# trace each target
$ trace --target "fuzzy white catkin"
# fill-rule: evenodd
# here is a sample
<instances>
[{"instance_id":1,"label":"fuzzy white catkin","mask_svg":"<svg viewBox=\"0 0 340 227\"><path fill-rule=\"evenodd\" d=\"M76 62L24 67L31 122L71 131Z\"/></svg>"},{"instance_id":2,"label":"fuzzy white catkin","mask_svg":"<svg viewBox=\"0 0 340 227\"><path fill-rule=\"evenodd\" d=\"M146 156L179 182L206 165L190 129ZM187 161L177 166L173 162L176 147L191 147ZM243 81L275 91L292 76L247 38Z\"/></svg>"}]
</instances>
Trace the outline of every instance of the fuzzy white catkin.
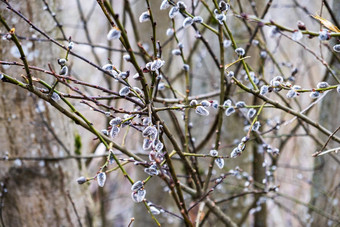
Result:
<instances>
[{"instance_id":1,"label":"fuzzy white catkin","mask_svg":"<svg viewBox=\"0 0 340 227\"><path fill-rule=\"evenodd\" d=\"M190 70L190 66L188 64L184 64L183 67L184 71L188 72Z\"/></svg>"},{"instance_id":2,"label":"fuzzy white catkin","mask_svg":"<svg viewBox=\"0 0 340 227\"><path fill-rule=\"evenodd\" d=\"M222 158L219 158L215 159L215 162L217 166L221 169L224 167L224 159Z\"/></svg>"},{"instance_id":3,"label":"fuzzy white catkin","mask_svg":"<svg viewBox=\"0 0 340 227\"><path fill-rule=\"evenodd\" d=\"M193 24L193 19L190 17L188 17L184 19L182 26L185 28L186 28Z\"/></svg>"},{"instance_id":4,"label":"fuzzy white catkin","mask_svg":"<svg viewBox=\"0 0 340 227\"><path fill-rule=\"evenodd\" d=\"M131 196L133 201L137 203L139 203L143 201L145 197L146 193L146 190L142 189L138 190L137 192L133 191L135 192L132 192Z\"/></svg>"},{"instance_id":5,"label":"fuzzy white catkin","mask_svg":"<svg viewBox=\"0 0 340 227\"><path fill-rule=\"evenodd\" d=\"M193 18L193 22L198 23L203 23L203 18L200 16L196 16Z\"/></svg>"},{"instance_id":6,"label":"fuzzy white catkin","mask_svg":"<svg viewBox=\"0 0 340 227\"><path fill-rule=\"evenodd\" d=\"M177 15L179 14L179 9L176 5L175 7L172 7L169 12L169 18L172 19Z\"/></svg>"},{"instance_id":7,"label":"fuzzy white catkin","mask_svg":"<svg viewBox=\"0 0 340 227\"><path fill-rule=\"evenodd\" d=\"M203 116L208 116L209 115L209 111L205 109L205 108L201 106L197 106L195 110L196 113Z\"/></svg>"},{"instance_id":8,"label":"fuzzy white catkin","mask_svg":"<svg viewBox=\"0 0 340 227\"><path fill-rule=\"evenodd\" d=\"M230 7L229 4L224 1L220 1L219 4L219 9L223 12L228 11Z\"/></svg>"},{"instance_id":9,"label":"fuzzy white catkin","mask_svg":"<svg viewBox=\"0 0 340 227\"><path fill-rule=\"evenodd\" d=\"M297 96L299 94L293 89L291 89L291 91L290 89L286 95L287 98L293 98Z\"/></svg>"},{"instance_id":10,"label":"fuzzy white catkin","mask_svg":"<svg viewBox=\"0 0 340 227\"><path fill-rule=\"evenodd\" d=\"M187 8L186 4L182 1L178 1L177 3L177 7L182 10L185 10Z\"/></svg>"},{"instance_id":11,"label":"fuzzy white catkin","mask_svg":"<svg viewBox=\"0 0 340 227\"><path fill-rule=\"evenodd\" d=\"M193 107L197 105L198 104L197 100L191 100L189 104L192 108Z\"/></svg>"},{"instance_id":12,"label":"fuzzy white catkin","mask_svg":"<svg viewBox=\"0 0 340 227\"><path fill-rule=\"evenodd\" d=\"M141 181L136 181L131 187L131 189L132 191L136 191L142 188L143 186L143 182Z\"/></svg>"},{"instance_id":13,"label":"fuzzy white catkin","mask_svg":"<svg viewBox=\"0 0 340 227\"><path fill-rule=\"evenodd\" d=\"M329 84L326 82L320 82L317 84L317 88L325 88L329 87Z\"/></svg>"},{"instance_id":14,"label":"fuzzy white catkin","mask_svg":"<svg viewBox=\"0 0 340 227\"><path fill-rule=\"evenodd\" d=\"M225 115L228 116L229 116L235 112L235 111L234 107L228 107L225 112Z\"/></svg>"},{"instance_id":15,"label":"fuzzy white catkin","mask_svg":"<svg viewBox=\"0 0 340 227\"><path fill-rule=\"evenodd\" d=\"M168 36L172 36L174 33L174 32L173 28L168 28L166 31L166 35Z\"/></svg>"},{"instance_id":16,"label":"fuzzy white catkin","mask_svg":"<svg viewBox=\"0 0 340 227\"><path fill-rule=\"evenodd\" d=\"M97 180L98 186L103 187L104 187L104 185L106 181L106 176L105 172L100 172L97 176Z\"/></svg>"},{"instance_id":17,"label":"fuzzy white catkin","mask_svg":"<svg viewBox=\"0 0 340 227\"><path fill-rule=\"evenodd\" d=\"M320 94L318 91L314 91L316 92L312 92L311 91L310 96L312 99L316 99L319 98Z\"/></svg>"},{"instance_id":18,"label":"fuzzy white catkin","mask_svg":"<svg viewBox=\"0 0 340 227\"><path fill-rule=\"evenodd\" d=\"M243 48L239 47L240 48L235 49L235 53L239 56L243 56L245 54L245 50Z\"/></svg>"},{"instance_id":19,"label":"fuzzy white catkin","mask_svg":"<svg viewBox=\"0 0 340 227\"><path fill-rule=\"evenodd\" d=\"M66 76L67 76L68 72L68 67L67 66L63 66L59 73L59 75Z\"/></svg>"},{"instance_id":20,"label":"fuzzy white catkin","mask_svg":"<svg viewBox=\"0 0 340 227\"><path fill-rule=\"evenodd\" d=\"M160 10L164 10L170 7L170 5L168 1L169 0L163 0L160 6Z\"/></svg>"},{"instance_id":21,"label":"fuzzy white catkin","mask_svg":"<svg viewBox=\"0 0 340 227\"><path fill-rule=\"evenodd\" d=\"M260 94L263 95L267 94L269 90L269 86L265 85L263 85L260 90Z\"/></svg>"},{"instance_id":22,"label":"fuzzy white catkin","mask_svg":"<svg viewBox=\"0 0 340 227\"><path fill-rule=\"evenodd\" d=\"M126 87L121 88L119 92L119 95L122 96L127 96L130 92L130 88L128 86L124 86Z\"/></svg>"},{"instance_id":23,"label":"fuzzy white catkin","mask_svg":"<svg viewBox=\"0 0 340 227\"><path fill-rule=\"evenodd\" d=\"M247 114L248 118L253 118L255 116L256 112L256 110L252 108L250 109L249 109Z\"/></svg>"},{"instance_id":24,"label":"fuzzy white catkin","mask_svg":"<svg viewBox=\"0 0 340 227\"><path fill-rule=\"evenodd\" d=\"M232 42L231 40L224 40L223 43L224 48L229 48L227 47L231 46Z\"/></svg>"},{"instance_id":25,"label":"fuzzy white catkin","mask_svg":"<svg viewBox=\"0 0 340 227\"><path fill-rule=\"evenodd\" d=\"M106 71L110 71L113 70L113 65L111 64L104 64L106 65L102 66L102 69Z\"/></svg>"},{"instance_id":26,"label":"fuzzy white catkin","mask_svg":"<svg viewBox=\"0 0 340 227\"><path fill-rule=\"evenodd\" d=\"M144 12L140 15L139 20L140 23L142 23L150 20L150 15L148 11L147 11L145 12Z\"/></svg>"},{"instance_id":27,"label":"fuzzy white catkin","mask_svg":"<svg viewBox=\"0 0 340 227\"><path fill-rule=\"evenodd\" d=\"M153 215L158 215L162 212L160 210L153 206L150 206L150 210Z\"/></svg>"},{"instance_id":28,"label":"fuzzy white catkin","mask_svg":"<svg viewBox=\"0 0 340 227\"><path fill-rule=\"evenodd\" d=\"M118 134L120 130L120 128L114 125L114 127L113 125L110 131L110 137L115 138Z\"/></svg>"},{"instance_id":29,"label":"fuzzy white catkin","mask_svg":"<svg viewBox=\"0 0 340 227\"><path fill-rule=\"evenodd\" d=\"M333 50L336 52L340 52L340 44L335 45L333 46Z\"/></svg>"},{"instance_id":30,"label":"fuzzy white catkin","mask_svg":"<svg viewBox=\"0 0 340 227\"><path fill-rule=\"evenodd\" d=\"M121 31L119 30L117 29L119 28L114 28L112 29L111 29L107 35L107 39L110 40L119 39L121 35Z\"/></svg>"},{"instance_id":31,"label":"fuzzy white catkin","mask_svg":"<svg viewBox=\"0 0 340 227\"><path fill-rule=\"evenodd\" d=\"M210 107L211 103L209 101L205 100L203 100L202 102L201 100L201 105L204 107Z\"/></svg>"},{"instance_id":32,"label":"fuzzy white catkin","mask_svg":"<svg viewBox=\"0 0 340 227\"><path fill-rule=\"evenodd\" d=\"M295 30L297 31L294 31L292 35L292 39L295 41L298 41L302 39L303 37L303 35L301 31L299 30Z\"/></svg>"},{"instance_id":33,"label":"fuzzy white catkin","mask_svg":"<svg viewBox=\"0 0 340 227\"><path fill-rule=\"evenodd\" d=\"M210 155L215 157L218 156L218 151L216 150L211 150L210 153Z\"/></svg>"}]
</instances>

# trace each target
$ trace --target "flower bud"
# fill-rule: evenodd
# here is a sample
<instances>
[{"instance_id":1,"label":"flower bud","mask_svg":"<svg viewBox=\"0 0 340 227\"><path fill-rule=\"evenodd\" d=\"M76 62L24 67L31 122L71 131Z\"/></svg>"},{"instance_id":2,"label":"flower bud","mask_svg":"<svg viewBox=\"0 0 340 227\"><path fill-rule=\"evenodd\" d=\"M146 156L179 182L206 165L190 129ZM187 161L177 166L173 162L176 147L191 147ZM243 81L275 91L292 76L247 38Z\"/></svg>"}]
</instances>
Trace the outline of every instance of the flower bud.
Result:
<instances>
[{"instance_id":1,"label":"flower bud","mask_svg":"<svg viewBox=\"0 0 340 227\"><path fill-rule=\"evenodd\" d=\"M177 15L178 15L179 11L179 9L176 5L175 7L172 7L169 12L169 16L171 20L172 19Z\"/></svg>"},{"instance_id":2,"label":"flower bud","mask_svg":"<svg viewBox=\"0 0 340 227\"><path fill-rule=\"evenodd\" d=\"M131 186L131 190L133 191L137 191L142 188L143 188L144 185L142 181L137 181Z\"/></svg>"},{"instance_id":3,"label":"flower bud","mask_svg":"<svg viewBox=\"0 0 340 227\"><path fill-rule=\"evenodd\" d=\"M205 109L205 108L201 106L197 106L195 109L195 112L200 115L204 116L208 116L209 115L209 111Z\"/></svg>"},{"instance_id":4,"label":"flower bud","mask_svg":"<svg viewBox=\"0 0 340 227\"><path fill-rule=\"evenodd\" d=\"M150 20L150 15L148 11L147 11L145 12L144 12L140 15L139 20L140 23L142 23Z\"/></svg>"},{"instance_id":5,"label":"flower bud","mask_svg":"<svg viewBox=\"0 0 340 227\"><path fill-rule=\"evenodd\" d=\"M227 40L227 39L223 41L223 47L225 48L229 48L227 47L231 46L232 42L231 40Z\"/></svg>"},{"instance_id":6,"label":"flower bud","mask_svg":"<svg viewBox=\"0 0 340 227\"><path fill-rule=\"evenodd\" d=\"M196 16L193 18L193 22L196 23L203 23L203 18L200 16Z\"/></svg>"},{"instance_id":7,"label":"flower bud","mask_svg":"<svg viewBox=\"0 0 340 227\"><path fill-rule=\"evenodd\" d=\"M183 67L184 71L188 72L190 70L190 66L188 64L184 64Z\"/></svg>"},{"instance_id":8,"label":"flower bud","mask_svg":"<svg viewBox=\"0 0 340 227\"><path fill-rule=\"evenodd\" d=\"M97 176L97 180L98 186L103 187L104 187L104 185L106 181L106 176L105 172L100 172Z\"/></svg>"},{"instance_id":9,"label":"flower bud","mask_svg":"<svg viewBox=\"0 0 340 227\"><path fill-rule=\"evenodd\" d=\"M222 158L216 158L215 161L216 164L221 170L224 166L224 159Z\"/></svg>"},{"instance_id":10,"label":"flower bud","mask_svg":"<svg viewBox=\"0 0 340 227\"><path fill-rule=\"evenodd\" d=\"M177 7L181 10L185 10L187 8L186 4L182 1L178 1L177 3Z\"/></svg>"},{"instance_id":11,"label":"flower bud","mask_svg":"<svg viewBox=\"0 0 340 227\"><path fill-rule=\"evenodd\" d=\"M269 91L269 87L267 85L263 85L260 90L260 94L263 95L267 94Z\"/></svg>"},{"instance_id":12,"label":"flower bud","mask_svg":"<svg viewBox=\"0 0 340 227\"><path fill-rule=\"evenodd\" d=\"M57 102L61 100L61 99L59 95L60 94L58 94L55 92L53 92L51 98L53 101Z\"/></svg>"},{"instance_id":13,"label":"flower bud","mask_svg":"<svg viewBox=\"0 0 340 227\"><path fill-rule=\"evenodd\" d=\"M299 30L306 30L306 26L305 25L302 21L298 21L297 24Z\"/></svg>"},{"instance_id":14,"label":"flower bud","mask_svg":"<svg viewBox=\"0 0 340 227\"><path fill-rule=\"evenodd\" d=\"M242 153L238 148L234 148L233 151L232 151L230 156L231 158L235 158L241 155Z\"/></svg>"},{"instance_id":15,"label":"flower bud","mask_svg":"<svg viewBox=\"0 0 340 227\"><path fill-rule=\"evenodd\" d=\"M210 155L215 157L218 156L218 151L216 150L210 150Z\"/></svg>"},{"instance_id":16,"label":"flower bud","mask_svg":"<svg viewBox=\"0 0 340 227\"><path fill-rule=\"evenodd\" d=\"M113 66L112 64L104 64L106 65L102 66L102 69L106 71L112 71L114 67Z\"/></svg>"},{"instance_id":17,"label":"flower bud","mask_svg":"<svg viewBox=\"0 0 340 227\"><path fill-rule=\"evenodd\" d=\"M177 56L181 55L181 50L179 49L174 49L173 51L172 49L172 53L171 51L172 55L176 55L174 56L178 55Z\"/></svg>"},{"instance_id":18,"label":"flower bud","mask_svg":"<svg viewBox=\"0 0 340 227\"><path fill-rule=\"evenodd\" d=\"M108 40L119 39L121 35L121 31L116 27L115 27L111 29L107 35L107 38Z\"/></svg>"},{"instance_id":19,"label":"flower bud","mask_svg":"<svg viewBox=\"0 0 340 227\"><path fill-rule=\"evenodd\" d=\"M227 11L228 11L230 7L229 4L224 1L220 1L219 4L219 8L222 12Z\"/></svg>"},{"instance_id":20,"label":"flower bud","mask_svg":"<svg viewBox=\"0 0 340 227\"><path fill-rule=\"evenodd\" d=\"M112 126L119 126L120 125L122 121L120 117L115 117L117 118L112 118L114 119L110 120L109 124Z\"/></svg>"},{"instance_id":21,"label":"flower bud","mask_svg":"<svg viewBox=\"0 0 340 227\"><path fill-rule=\"evenodd\" d=\"M184 20L182 26L183 24L183 28L186 28L193 24L194 21L193 20L191 17L186 17Z\"/></svg>"},{"instance_id":22,"label":"flower bud","mask_svg":"<svg viewBox=\"0 0 340 227\"><path fill-rule=\"evenodd\" d=\"M313 99L315 99L319 98L320 94L320 92L316 91L310 93L310 97Z\"/></svg>"},{"instance_id":23,"label":"flower bud","mask_svg":"<svg viewBox=\"0 0 340 227\"><path fill-rule=\"evenodd\" d=\"M115 138L118 134L120 130L120 128L114 125L114 127L113 125L110 131L110 137Z\"/></svg>"},{"instance_id":24,"label":"flower bud","mask_svg":"<svg viewBox=\"0 0 340 227\"><path fill-rule=\"evenodd\" d=\"M204 107L210 107L211 103L209 101L205 100L203 100L202 102L201 100L201 105Z\"/></svg>"},{"instance_id":25,"label":"flower bud","mask_svg":"<svg viewBox=\"0 0 340 227\"><path fill-rule=\"evenodd\" d=\"M259 121L256 121L253 126L252 129L252 131L258 131L261 125Z\"/></svg>"},{"instance_id":26,"label":"flower bud","mask_svg":"<svg viewBox=\"0 0 340 227\"><path fill-rule=\"evenodd\" d=\"M333 48L334 51L339 53L340 51L340 44L336 44L338 45L334 45Z\"/></svg>"},{"instance_id":27,"label":"flower bud","mask_svg":"<svg viewBox=\"0 0 340 227\"><path fill-rule=\"evenodd\" d=\"M67 66L63 66L59 73L59 75L66 76L67 76L68 72L68 67Z\"/></svg>"},{"instance_id":28,"label":"flower bud","mask_svg":"<svg viewBox=\"0 0 340 227\"><path fill-rule=\"evenodd\" d=\"M244 101L240 101L235 104L237 108L244 108L246 105Z\"/></svg>"},{"instance_id":29,"label":"flower bud","mask_svg":"<svg viewBox=\"0 0 340 227\"><path fill-rule=\"evenodd\" d=\"M168 1L169 0L163 0L160 6L160 10L164 10L170 7L170 5Z\"/></svg>"},{"instance_id":30,"label":"flower bud","mask_svg":"<svg viewBox=\"0 0 340 227\"><path fill-rule=\"evenodd\" d=\"M301 31L299 30L295 30L292 35L292 39L295 41L298 41L302 39L303 37L303 35Z\"/></svg>"},{"instance_id":31,"label":"flower bud","mask_svg":"<svg viewBox=\"0 0 340 227\"><path fill-rule=\"evenodd\" d=\"M82 176L78 178L77 181L78 184L84 184L86 182L86 178L83 176Z\"/></svg>"},{"instance_id":32,"label":"flower bud","mask_svg":"<svg viewBox=\"0 0 340 227\"><path fill-rule=\"evenodd\" d=\"M214 109L218 109L219 105L218 101L217 100L213 100L212 105L212 106Z\"/></svg>"},{"instance_id":33,"label":"flower bud","mask_svg":"<svg viewBox=\"0 0 340 227\"><path fill-rule=\"evenodd\" d=\"M243 48L239 47L240 48L235 49L235 53L239 56L244 56L245 54L245 50Z\"/></svg>"},{"instance_id":34,"label":"flower bud","mask_svg":"<svg viewBox=\"0 0 340 227\"><path fill-rule=\"evenodd\" d=\"M147 151L151 150L153 142L153 141L147 138L146 137L143 141L143 147L142 145L143 150Z\"/></svg>"},{"instance_id":35,"label":"flower bud","mask_svg":"<svg viewBox=\"0 0 340 227\"><path fill-rule=\"evenodd\" d=\"M319 36L318 37L320 41L330 40L328 39L330 39L330 35L328 31L329 30L324 29L323 30L319 32Z\"/></svg>"},{"instance_id":36,"label":"flower bud","mask_svg":"<svg viewBox=\"0 0 340 227\"><path fill-rule=\"evenodd\" d=\"M127 96L130 92L130 88L128 86L124 86L126 87L121 88L119 92L119 95L122 96Z\"/></svg>"},{"instance_id":37,"label":"flower bud","mask_svg":"<svg viewBox=\"0 0 340 227\"><path fill-rule=\"evenodd\" d=\"M224 108L229 107L233 104L232 103L230 99L229 99L225 101L224 100L223 106Z\"/></svg>"},{"instance_id":38,"label":"flower bud","mask_svg":"<svg viewBox=\"0 0 340 227\"><path fill-rule=\"evenodd\" d=\"M227 75L227 77L233 77L234 76L234 72L233 71L229 71Z\"/></svg>"},{"instance_id":39,"label":"flower bud","mask_svg":"<svg viewBox=\"0 0 340 227\"><path fill-rule=\"evenodd\" d=\"M294 89L290 89L292 90L289 90L286 96L288 98L296 98L294 97L298 96L298 94Z\"/></svg>"},{"instance_id":40,"label":"flower bud","mask_svg":"<svg viewBox=\"0 0 340 227\"><path fill-rule=\"evenodd\" d=\"M60 66L64 66L66 63L67 62L66 59L58 59L57 61Z\"/></svg>"},{"instance_id":41,"label":"flower bud","mask_svg":"<svg viewBox=\"0 0 340 227\"><path fill-rule=\"evenodd\" d=\"M225 112L226 116L229 116L235 112L235 111L234 107L228 107Z\"/></svg>"},{"instance_id":42,"label":"flower bud","mask_svg":"<svg viewBox=\"0 0 340 227\"><path fill-rule=\"evenodd\" d=\"M144 199L146 194L146 190L145 189L141 189L136 192L135 191L133 192L132 192L131 196L133 201L137 203L142 202Z\"/></svg>"},{"instance_id":43,"label":"flower bud","mask_svg":"<svg viewBox=\"0 0 340 227\"><path fill-rule=\"evenodd\" d=\"M253 118L255 116L256 112L256 110L252 108L250 109L249 109L247 114L248 118Z\"/></svg>"},{"instance_id":44,"label":"flower bud","mask_svg":"<svg viewBox=\"0 0 340 227\"><path fill-rule=\"evenodd\" d=\"M326 82L320 82L317 84L317 88L325 88L329 87L329 84Z\"/></svg>"},{"instance_id":45,"label":"flower bud","mask_svg":"<svg viewBox=\"0 0 340 227\"><path fill-rule=\"evenodd\" d=\"M159 172L156 168L153 168L149 167L151 168L146 168L145 167L144 172L151 176L156 176L160 173Z\"/></svg>"},{"instance_id":46,"label":"flower bud","mask_svg":"<svg viewBox=\"0 0 340 227\"><path fill-rule=\"evenodd\" d=\"M69 42L68 47L69 50L73 49L74 45L74 43L73 42Z\"/></svg>"},{"instance_id":47,"label":"flower bud","mask_svg":"<svg viewBox=\"0 0 340 227\"><path fill-rule=\"evenodd\" d=\"M160 210L153 206L150 206L150 212L154 215L158 215L162 212Z\"/></svg>"}]
</instances>

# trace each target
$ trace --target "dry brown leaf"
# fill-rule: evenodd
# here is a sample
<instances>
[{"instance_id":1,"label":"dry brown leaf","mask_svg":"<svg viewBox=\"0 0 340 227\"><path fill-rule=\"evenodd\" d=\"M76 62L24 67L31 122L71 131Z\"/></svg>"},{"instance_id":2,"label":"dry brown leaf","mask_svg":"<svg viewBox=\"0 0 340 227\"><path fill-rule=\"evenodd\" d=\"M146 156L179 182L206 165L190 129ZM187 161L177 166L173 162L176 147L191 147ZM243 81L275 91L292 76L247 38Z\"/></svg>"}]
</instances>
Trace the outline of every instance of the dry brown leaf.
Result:
<instances>
[{"instance_id":1,"label":"dry brown leaf","mask_svg":"<svg viewBox=\"0 0 340 227\"><path fill-rule=\"evenodd\" d=\"M250 56L245 56L247 57L240 58L237 60L229 64L227 64L225 65L225 69L226 69L240 61L244 60L245 59L250 58Z\"/></svg>"},{"instance_id":2,"label":"dry brown leaf","mask_svg":"<svg viewBox=\"0 0 340 227\"><path fill-rule=\"evenodd\" d=\"M329 21L321 17L316 14L317 15L310 15L314 18L320 22L324 26L330 30L334 32L340 33L340 29L338 28Z\"/></svg>"}]
</instances>

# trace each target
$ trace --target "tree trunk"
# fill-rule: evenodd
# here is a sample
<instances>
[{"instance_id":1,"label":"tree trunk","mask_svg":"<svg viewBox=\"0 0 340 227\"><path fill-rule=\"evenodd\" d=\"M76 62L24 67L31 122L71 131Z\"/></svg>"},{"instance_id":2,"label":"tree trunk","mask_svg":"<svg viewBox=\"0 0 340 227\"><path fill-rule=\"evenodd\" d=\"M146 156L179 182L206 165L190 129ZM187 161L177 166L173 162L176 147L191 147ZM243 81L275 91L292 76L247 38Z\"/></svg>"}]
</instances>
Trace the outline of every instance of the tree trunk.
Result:
<instances>
[{"instance_id":1,"label":"tree trunk","mask_svg":"<svg viewBox=\"0 0 340 227\"><path fill-rule=\"evenodd\" d=\"M315 158L314 165L317 166L323 163L321 169L314 171L313 178L312 203L316 207L337 218L339 208L340 192L339 188L340 184L340 173L339 156L335 154L327 154L322 156ZM340 103L334 100L339 100L339 94L331 91L323 101L321 107L319 119L319 122L331 131L333 131L340 126L340 114L339 116ZM311 212L312 220L312 226L333 226L333 221L326 217ZM339 12L340 8L340 1L333 1L333 6L332 8L333 12ZM340 71L340 65L338 62L332 66L336 73ZM332 148L339 147L339 144L331 141L327 147ZM329 74L327 81L330 84L338 84ZM340 14L335 14L338 21L340 21ZM323 137L322 136L324 142L328 138ZM339 131L336 135L340 135Z\"/></svg>"},{"instance_id":2,"label":"tree trunk","mask_svg":"<svg viewBox=\"0 0 340 227\"><path fill-rule=\"evenodd\" d=\"M1 83L0 88L0 142L1 146L0 155L5 158L0 163L0 177L1 185L0 199L1 205L0 210L1 226L79 226L84 223L85 211L85 198L78 196L83 193L76 181L76 177L80 175L77 162L73 160L63 161L26 160L18 157L58 157L73 153L74 141L74 125L67 119L55 111L46 103L30 94L26 90L9 84ZM44 30L48 30L55 25L53 20L43 8L43 1L24 1L19 4L12 3L15 8L19 10L35 24ZM33 43L31 48L28 41L21 40L21 45L27 47L29 53L40 51L29 64L47 67L47 63L50 62L57 67L56 60L59 56L59 50L55 48L48 42ZM1 13L10 27L15 27L16 35L31 37L35 32L22 20L6 9L4 3L0 3ZM21 60L10 55L16 48L13 42L9 40L0 40L1 51L0 56L1 60L14 61L20 62ZM0 71L21 80L21 74L25 74L23 68L14 66L8 67L0 67ZM49 80L45 75L32 72L33 76ZM72 198L80 219L78 220L70 198ZM1 32L6 31L1 24Z\"/></svg>"}]
</instances>

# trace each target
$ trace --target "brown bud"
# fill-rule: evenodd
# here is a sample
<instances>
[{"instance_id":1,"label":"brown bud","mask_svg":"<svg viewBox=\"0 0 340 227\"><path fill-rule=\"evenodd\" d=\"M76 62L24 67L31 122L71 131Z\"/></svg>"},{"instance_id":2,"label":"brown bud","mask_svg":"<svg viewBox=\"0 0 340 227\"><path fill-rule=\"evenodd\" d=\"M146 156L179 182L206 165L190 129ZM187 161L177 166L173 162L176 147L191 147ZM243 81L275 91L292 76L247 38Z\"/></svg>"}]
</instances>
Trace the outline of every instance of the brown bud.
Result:
<instances>
[{"instance_id":1,"label":"brown bud","mask_svg":"<svg viewBox=\"0 0 340 227\"><path fill-rule=\"evenodd\" d=\"M305 25L302 21L298 21L297 24L299 30L306 30L306 26Z\"/></svg>"}]
</instances>

